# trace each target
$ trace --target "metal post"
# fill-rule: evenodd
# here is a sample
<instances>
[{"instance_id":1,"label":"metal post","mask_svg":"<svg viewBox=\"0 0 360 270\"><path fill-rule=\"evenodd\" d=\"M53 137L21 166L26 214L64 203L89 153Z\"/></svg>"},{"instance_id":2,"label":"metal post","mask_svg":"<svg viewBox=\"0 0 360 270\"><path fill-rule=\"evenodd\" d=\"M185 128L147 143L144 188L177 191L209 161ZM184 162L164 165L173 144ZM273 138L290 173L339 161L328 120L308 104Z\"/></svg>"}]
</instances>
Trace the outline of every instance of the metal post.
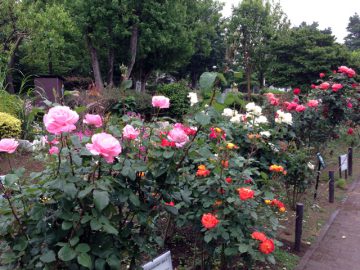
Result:
<instances>
[{"instance_id":1,"label":"metal post","mask_svg":"<svg viewBox=\"0 0 360 270\"><path fill-rule=\"evenodd\" d=\"M314 200L316 200L317 196L317 192L319 183L320 176L321 164L319 160L318 164L318 168L316 181L315 188L314 196Z\"/></svg>"},{"instance_id":2,"label":"metal post","mask_svg":"<svg viewBox=\"0 0 360 270\"><path fill-rule=\"evenodd\" d=\"M341 164L341 157L340 155L338 159L339 161L339 178L342 178Z\"/></svg>"},{"instance_id":3,"label":"metal post","mask_svg":"<svg viewBox=\"0 0 360 270\"><path fill-rule=\"evenodd\" d=\"M329 203L334 203L334 191L335 187L333 186L335 186L334 175L335 172L333 171L329 171Z\"/></svg>"},{"instance_id":4,"label":"metal post","mask_svg":"<svg viewBox=\"0 0 360 270\"><path fill-rule=\"evenodd\" d=\"M297 203L296 206L296 214L295 233L295 239L294 250L296 251L300 251L301 245L302 232L303 216L304 205L301 203Z\"/></svg>"},{"instance_id":5,"label":"metal post","mask_svg":"<svg viewBox=\"0 0 360 270\"><path fill-rule=\"evenodd\" d=\"M350 147L348 149L348 175L351 176L352 176L353 160L353 149L354 148Z\"/></svg>"}]
</instances>

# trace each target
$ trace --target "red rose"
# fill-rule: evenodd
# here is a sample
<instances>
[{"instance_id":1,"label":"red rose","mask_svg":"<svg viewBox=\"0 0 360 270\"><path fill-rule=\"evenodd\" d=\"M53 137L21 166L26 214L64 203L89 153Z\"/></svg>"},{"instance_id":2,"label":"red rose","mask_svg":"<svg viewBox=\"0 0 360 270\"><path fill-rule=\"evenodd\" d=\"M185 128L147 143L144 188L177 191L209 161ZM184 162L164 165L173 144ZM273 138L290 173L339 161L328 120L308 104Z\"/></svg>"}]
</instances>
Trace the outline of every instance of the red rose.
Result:
<instances>
[{"instance_id":1,"label":"red rose","mask_svg":"<svg viewBox=\"0 0 360 270\"><path fill-rule=\"evenodd\" d=\"M168 203L165 203L165 205L174 207L175 205L176 204L172 201Z\"/></svg>"},{"instance_id":2,"label":"red rose","mask_svg":"<svg viewBox=\"0 0 360 270\"><path fill-rule=\"evenodd\" d=\"M334 84L332 85L332 89L335 93L336 92L341 89L343 88L342 84Z\"/></svg>"},{"instance_id":3,"label":"red rose","mask_svg":"<svg viewBox=\"0 0 360 270\"><path fill-rule=\"evenodd\" d=\"M272 253L275 249L275 247L274 243L272 239L266 239L266 240L260 243L259 248L260 252L265 253L263 254L268 254Z\"/></svg>"},{"instance_id":4,"label":"red rose","mask_svg":"<svg viewBox=\"0 0 360 270\"><path fill-rule=\"evenodd\" d=\"M316 89L316 85L315 84L311 84L311 88L314 89Z\"/></svg>"},{"instance_id":5,"label":"red rose","mask_svg":"<svg viewBox=\"0 0 360 270\"><path fill-rule=\"evenodd\" d=\"M351 102L348 102L347 104L347 108L351 109L352 107L353 109L353 106Z\"/></svg>"},{"instance_id":6,"label":"red rose","mask_svg":"<svg viewBox=\"0 0 360 270\"><path fill-rule=\"evenodd\" d=\"M227 177L225 180L226 182L230 184L231 182L232 184L232 178L231 177Z\"/></svg>"},{"instance_id":7,"label":"red rose","mask_svg":"<svg viewBox=\"0 0 360 270\"><path fill-rule=\"evenodd\" d=\"M353 128L349 128L347 132L348 135L353 135L354 131Z\"/></svg>"},{"instance_id":8,"label":"red rose","mask_svg":"<svg viewBox=\"0 0 360 270\"><path fill-rule=\"evenodd\" d=\"M294 95L299 95L301 93L301 89L299 88L295 88L293 91Z\"/></svg>"},{"instance_id":9,"label":"red rose","mask_svg":"<svg viewBox=\"0 0 360 270\"><path fill-rule=\"evenodd\" d=\"M252 233L251 236L253 239L258 240L262 242L267 240L267 238L265 234L261 232L256 231Z\"/></svg>"},{"instance_id":10,"label":"red rose","mask_svg":"<svg viewBox=\"0 0 360 270\"><path fill-rule=\"evenodd\" d=\"M325 73L320 73L319 76L321 78L325 77Z\"/></svg>"},{"instance_id":11,"label":"red rose","mask_svg":"<svg viewBox=\"0 0 360 270\"><path fill-rule=\"evenodd\" d=\"M219 222L219 221L216 216L210 213L206 213L208 214L203 214L201 221L203 226L207 229L211 229L216 227Z\"/></svg>"},{"instance_id":12,"label":"red rose","mask_svg":"<svg viewBox=\"0 0 360 270\"><path fill-rule=\"evenodd\" d=\"M240 199L244 201L250 199L254 198L254 194L255 192L249 188L240 188L238 189L239 197Z\"/></svg>"}]
</instances>

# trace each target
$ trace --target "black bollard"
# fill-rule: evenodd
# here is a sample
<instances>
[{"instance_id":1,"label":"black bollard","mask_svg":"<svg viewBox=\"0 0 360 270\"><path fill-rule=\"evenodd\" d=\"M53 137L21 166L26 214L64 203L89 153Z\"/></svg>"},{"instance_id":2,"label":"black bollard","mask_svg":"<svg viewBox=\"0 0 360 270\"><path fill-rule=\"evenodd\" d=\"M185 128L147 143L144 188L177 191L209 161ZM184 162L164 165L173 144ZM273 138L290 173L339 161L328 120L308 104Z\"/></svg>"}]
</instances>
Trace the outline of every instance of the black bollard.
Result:
<instances>
[{"instance_id":1,"label":"black bollard","mask_svg":"<svg viewBox=\"0 0 360 270\"><path fill-rule=\"evenodd\" d=\"M295 239L294 250L299 252L301 247L302 229L303 219L303 215L304 205L301 203L297 203L296 206L296 214L295 233Z\"/></svg>"},{"instance_id":2,"label":"black bollard","mask_svg":"<svg viewBox=\"0 0 360 270\"><path fill-rule=\"evenodd\" d=\"M341 165L342 164L341 161L341 156L338 157L339 165L339 178L342 178L342 174Z\"/></svg>"},{"instance_id":3,"label":"black bollard","mask_svg":"<svg viewBox=\"0 0 360 270\"><path fill-rule=\"evenodd\" d=\"M351 176L352 176L353 160L353 149L354 148L350 147L348 149L348 175Z\"/></svg>"},{"instance_id":4,"label":"black bollard","mask_svg":"<svg viewBox=\"0 0 360 270\"><path fill-rule=\"evenodd\" d=\"M335 186L334 175L334 171L329 171L329 203L334 203L334 192Z\"/></svg>"}]
</instances>

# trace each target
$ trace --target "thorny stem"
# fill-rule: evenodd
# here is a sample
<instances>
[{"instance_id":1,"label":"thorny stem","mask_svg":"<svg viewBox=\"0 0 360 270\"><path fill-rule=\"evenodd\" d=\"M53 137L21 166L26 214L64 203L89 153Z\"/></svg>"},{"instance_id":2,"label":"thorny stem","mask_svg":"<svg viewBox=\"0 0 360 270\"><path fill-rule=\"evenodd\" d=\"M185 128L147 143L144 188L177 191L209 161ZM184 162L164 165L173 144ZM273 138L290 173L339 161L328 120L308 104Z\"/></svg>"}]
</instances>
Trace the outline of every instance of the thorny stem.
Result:
<instances>
[{"instance_id":1,"label":"thorny stem","mask_svg":"<svg viewBox=\"0 0 360 270\"><path fill-rule=\"evenodd\" d=\"M197 130L195 134L192 139L188 145L188 146L184 152L184 154L177 166L176 169L179 169L184 161L192 145L192 144L196 138L198 134L202 128L202 125L200 125Z\"/></svg>"},{"instance_id":2,"label":"thorny stem","mask_svg":"<svg viewBox=\"0 0 360 270\"><path fill-rule=\"evenodd\" d=\"M58 154L58 164L56 176L60 175L59 174L61 162L61 152L63 148L64 145L63 140L63 136L62 133L60 138L61 142L61 147Z\"/></svg>"},{"instance_id":3,"label":"thorny stem","mask_svg":"<svg viewBox=\"0 0 360 270\"><path fill-rule=\"evenodd\" d=\"M10 170L13 171L11 162L10 157L9 155L6 155L8 162Z\"/></svg>"}]
</instances>

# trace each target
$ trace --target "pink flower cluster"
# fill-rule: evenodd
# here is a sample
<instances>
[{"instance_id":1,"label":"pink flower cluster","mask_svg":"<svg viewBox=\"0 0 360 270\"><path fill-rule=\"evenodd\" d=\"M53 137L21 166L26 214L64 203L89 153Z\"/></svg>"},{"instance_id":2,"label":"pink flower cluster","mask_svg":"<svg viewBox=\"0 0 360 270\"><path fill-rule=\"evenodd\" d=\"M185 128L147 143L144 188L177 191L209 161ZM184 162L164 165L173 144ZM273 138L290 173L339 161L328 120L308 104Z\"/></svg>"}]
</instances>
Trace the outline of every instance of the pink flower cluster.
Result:
<instances>
[{"instance_id":1,"label":"pink flower cluster","mask_svg":"<svg viewBox=\"0 0 360 270\"><path fill-rule=\"evenodd\" d=\"M134 140L139 136L140 132L140 130L136 129L131 125L127 124L123 129L123 137L128 140Z\"/></svg>"},{"instance_id":2,"label":"pink flower cluster","mask_svg":"<svg viewBox=\"0 0 360 270\"><path fill-rule=\"evenodd\" d=\"M341 66L338 68L338 72L345 74L350 78L354 77L356 74L356 72L352 69L345 66Z\"/></svg>"},{"instance_id":3,"label":"pink flower cluster","mask_svg":"<svg viewBox=\"0 0 360 270\"><path fill-rule=\"evenodd\" d=\"M269 103L274 106L278 106L280 102L278 97L277 99L273 93L267 93L266 96Z\"/></svg>"}]
</instances>

